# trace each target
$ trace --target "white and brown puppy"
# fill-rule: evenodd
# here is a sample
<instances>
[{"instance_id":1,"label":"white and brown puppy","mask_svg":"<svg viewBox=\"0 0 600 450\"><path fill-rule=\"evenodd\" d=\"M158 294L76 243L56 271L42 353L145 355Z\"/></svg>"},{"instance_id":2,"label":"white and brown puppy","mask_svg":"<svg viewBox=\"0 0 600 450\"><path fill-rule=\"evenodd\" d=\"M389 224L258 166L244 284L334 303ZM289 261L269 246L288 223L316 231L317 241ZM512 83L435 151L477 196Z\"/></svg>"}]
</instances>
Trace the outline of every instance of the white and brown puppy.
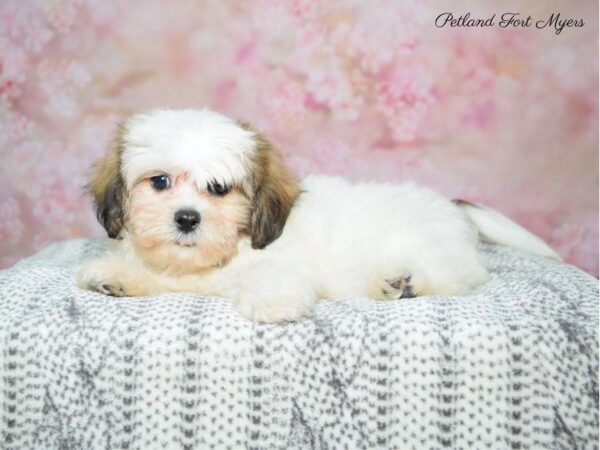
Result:
<instances>
[{"instance_id":1,"label":"white and brown puppy","mask_svg":"<svg viewBox=\"0 0 600 450\"><path fill-rule=\"evenodd\" d=\"M157 110L128 118L120 128L110 152L96 166L90 184L100 221L116 244L110 252L82 268L78 278L79 286L113 296L143 296L165 292L188 291L232 298L242 316L261 322L294 320L310 314L318 298L337 299L364 296L385 300L435 294L458 295L472 292L489 278L477 249L478 232L487 239L548 257L559 258L543 241L494 211L445 199L433 191L410 184L351 183L338 177L312 176L299 183L270 142L245 123L238 122L208 110Z\"/></svg>"}]
</instances>

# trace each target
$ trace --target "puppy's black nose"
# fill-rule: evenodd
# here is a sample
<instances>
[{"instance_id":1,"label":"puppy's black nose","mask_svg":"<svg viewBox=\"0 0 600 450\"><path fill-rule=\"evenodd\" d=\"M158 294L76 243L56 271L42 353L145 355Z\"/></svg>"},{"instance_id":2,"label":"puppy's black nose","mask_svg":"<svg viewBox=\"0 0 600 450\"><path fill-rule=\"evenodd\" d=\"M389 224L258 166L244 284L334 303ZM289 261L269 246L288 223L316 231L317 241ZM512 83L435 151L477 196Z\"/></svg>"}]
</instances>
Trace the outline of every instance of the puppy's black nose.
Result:
<instances>
[{"instance_id":1,"label":"puppy's black nose","mask_svg":"<svg viewBox=\"0 0 600 450\"><path fill-rule=\"evenodd\" d=\"M175 213L174 219L177 224L178 229L185 233L193 231L197 227L200 222L200 215L197 211L193 210L185 209L187 210L180 210Z\"/></svg>"}]
</instances>

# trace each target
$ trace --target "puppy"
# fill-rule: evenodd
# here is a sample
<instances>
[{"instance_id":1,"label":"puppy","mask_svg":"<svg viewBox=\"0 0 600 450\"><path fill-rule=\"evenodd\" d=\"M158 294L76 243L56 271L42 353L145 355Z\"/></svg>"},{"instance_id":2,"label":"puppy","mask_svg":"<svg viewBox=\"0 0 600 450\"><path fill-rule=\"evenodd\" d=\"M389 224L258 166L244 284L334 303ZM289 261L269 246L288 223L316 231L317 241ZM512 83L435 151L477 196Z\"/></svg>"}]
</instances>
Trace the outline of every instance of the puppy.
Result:
<instances>
[{"instance_id":1,"label":"puppy","mask_svg":"<svg viewBox=\"0 0 600 450\"><path fill-rule=\"evenodd\" d=\"M80 287L113 296L142 296L182 291L232 298L243 317L260 322L292 321L310 315L317 299L339 299L368 296L382 301L428 295L459 295L471 293L489 278L477 249L478 235L493 242L508 245L539 255L560 259L543 241L500 214L465 202L447 200L431 190L411 184L351 183L339 177L311 176L300 182L282 162L280 154L265 137L246 123L232 120L209 110L158 110L132 116L121 125L108 154L95 166L89 186L95 200L98 218L115 244L107 254L85 266L77 276Z\"/></svg>"}]
</instances>

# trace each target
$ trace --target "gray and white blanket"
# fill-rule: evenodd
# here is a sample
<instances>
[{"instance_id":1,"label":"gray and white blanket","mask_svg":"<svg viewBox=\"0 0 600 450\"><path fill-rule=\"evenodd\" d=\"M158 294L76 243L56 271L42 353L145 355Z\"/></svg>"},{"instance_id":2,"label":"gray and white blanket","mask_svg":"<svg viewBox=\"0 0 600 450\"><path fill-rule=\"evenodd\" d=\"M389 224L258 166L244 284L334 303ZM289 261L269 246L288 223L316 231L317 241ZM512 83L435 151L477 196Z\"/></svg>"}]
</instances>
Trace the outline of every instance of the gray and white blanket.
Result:
<instances>
[{"instance_id":1,"label":"gray and white blanket","mask_svg":"<svg viewBox=\"0 0 600 450\"><path fill-rule=\"evenodd\" d=\"M115 299L76 288L75 275L81 264L105 250L106 240L77 240L56 244L0 274L0 449L192 449L196 448L313 449L462 449L583 449L598 448L598 280L573 267L494 246L481 246L494 277L477 294L463 297L430 297L383 302L363 298L320 303L313 319L281 325L257 325L239 317L229 301L192 294L163 295L150 298Z\"/></svg>"}]
</instances>

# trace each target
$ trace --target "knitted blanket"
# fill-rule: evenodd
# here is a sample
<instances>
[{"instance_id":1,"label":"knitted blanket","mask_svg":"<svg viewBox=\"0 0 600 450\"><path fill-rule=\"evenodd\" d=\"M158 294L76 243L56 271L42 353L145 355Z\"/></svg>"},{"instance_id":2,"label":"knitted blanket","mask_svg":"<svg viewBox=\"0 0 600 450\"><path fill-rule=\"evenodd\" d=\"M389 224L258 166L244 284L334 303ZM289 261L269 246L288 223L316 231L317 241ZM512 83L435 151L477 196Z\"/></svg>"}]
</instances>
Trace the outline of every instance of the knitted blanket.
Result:
<instances>
[{"instance_id":1,"label":"knitted blanket","mask_svg":"<svg viewBox=\"0 0 600 450\"><path fill-rule=\"evenodd\" d=\"M58 243L0 273L0 449L192 449L196 448L303 449L489 449L598 449L598 280L571 266L490 245L481 246L493 278L474 295L459 297L426 297L384 302L364 298L321 302L313 319L281 325L254 324L238 316L229 300L190 294L172 294L146 298L113 298L78 289L74 277L81 264L106 250L105 240L76 240Z\"/></svg>"}]
</instances>

